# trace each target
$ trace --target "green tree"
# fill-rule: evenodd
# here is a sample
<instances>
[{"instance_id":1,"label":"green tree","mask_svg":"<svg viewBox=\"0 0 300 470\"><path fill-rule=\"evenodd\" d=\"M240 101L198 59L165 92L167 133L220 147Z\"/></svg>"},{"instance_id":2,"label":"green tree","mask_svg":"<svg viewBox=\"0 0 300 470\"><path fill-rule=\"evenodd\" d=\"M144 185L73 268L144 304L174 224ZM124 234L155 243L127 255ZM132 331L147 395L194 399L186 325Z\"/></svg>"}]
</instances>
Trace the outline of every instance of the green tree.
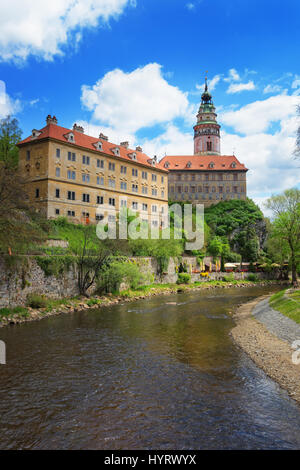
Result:
<instances>
[{"instance_id":1,"label":"green tree","mask_svg":"<svg viewBox=\"0 0 300 470\"><path fill-rule=\"evenodd\" d=\"M4 165L16 168L18 164L18 148L16 145L21 139L22 132L19 126L18 120L9 116L5 118L0 120L0 161L4 162Z\"/></svg>"},{"instance_id":2,"label":"green tree","mask_svg":"<svg viewBox=\"0 0 300 470\"><path fill-rule=\"evenodd\" d=\"M273 196L266 201L266 208L272 211L275 217L272 226L272 234L275 239L284 241L283 242L288 246L292 272L292 281L294 285L297 285L297 262L299 261L300 253L300 190L295 188L284 191L283 194Z\"/></svg>"}]
</instances>

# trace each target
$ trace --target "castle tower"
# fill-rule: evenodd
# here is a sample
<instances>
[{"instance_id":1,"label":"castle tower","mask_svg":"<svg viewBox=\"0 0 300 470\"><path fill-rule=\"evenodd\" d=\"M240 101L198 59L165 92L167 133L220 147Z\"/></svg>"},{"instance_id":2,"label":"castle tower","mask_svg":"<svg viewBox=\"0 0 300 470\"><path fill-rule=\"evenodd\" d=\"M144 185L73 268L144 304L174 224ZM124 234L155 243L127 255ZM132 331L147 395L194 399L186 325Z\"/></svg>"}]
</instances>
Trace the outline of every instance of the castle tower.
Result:
<instances>
[{"instance_id":1,"label":"castle tower","mask_svg":"<svg viewBox=\"0 0 300 470\"><path fill-rule=\"evenodd\" d=\"M201 97L202 100L199 109L197 116L197 123L194 127L194 155L220 155L220 126L217 122L216 117L215 108L213 103L211 94L208 92L207 77L205 79L205 90Z\"/></svg>"}]
</instances>

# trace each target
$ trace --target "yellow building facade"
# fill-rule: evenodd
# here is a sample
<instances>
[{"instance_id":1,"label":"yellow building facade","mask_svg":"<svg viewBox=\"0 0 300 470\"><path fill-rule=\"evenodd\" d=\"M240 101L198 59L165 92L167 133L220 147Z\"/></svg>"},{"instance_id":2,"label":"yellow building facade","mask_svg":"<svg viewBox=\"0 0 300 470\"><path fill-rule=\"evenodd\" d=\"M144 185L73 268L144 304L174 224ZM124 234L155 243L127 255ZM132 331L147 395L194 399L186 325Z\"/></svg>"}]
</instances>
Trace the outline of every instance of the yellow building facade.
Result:
<instances>
[{"instance_id":1,"label":"yellow building facade","mask_svg":"<svg viewBox=\"0 0 300 470\"><path fill-rule=\"evenodd\" d=\"M26 179L26 189L29 204L48 218L54 218L64 216L77 223L88 221L93 223L107 216L109 221L113 219L122 207L127 208L134 212L138 213L143 220L151 220L152 226L164 226L167 213L168 191L168 171L153 158L148 157L139 146L135 150L129 149L128 141L117 145L109 142L107 137L102 134L97 138L84 134L83 128L75 124L71 130L57 125L56 117L47 116L46 126L40 130L34 129L31 135L18 144L19 150L19 163L21 171Z\"/></svg>"}]
</instances>

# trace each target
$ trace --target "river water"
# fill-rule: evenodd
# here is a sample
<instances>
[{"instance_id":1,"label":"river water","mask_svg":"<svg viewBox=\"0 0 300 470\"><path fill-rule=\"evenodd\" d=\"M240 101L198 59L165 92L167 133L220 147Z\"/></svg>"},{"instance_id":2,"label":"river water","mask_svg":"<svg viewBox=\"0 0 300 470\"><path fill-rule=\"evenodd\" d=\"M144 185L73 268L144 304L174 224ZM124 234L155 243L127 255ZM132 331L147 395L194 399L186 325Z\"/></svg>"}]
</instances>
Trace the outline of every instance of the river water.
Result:
<instances>
[{"instance_id":1,"label":"river water","mask_svg":"<svg viewBox=\"0 0 300 470\"><path fill-rule=\"evenodd\" d=\"M7 343L7 365L0 365L0 449L241 449L294 449L300 447L300 408L232 342L229 333L234 324L230 312L236 305L271 291L270 287L234 288L154 297L150 299L50 318L41 321L0 329L0 338Z\"/></svg>"}]
</instances>

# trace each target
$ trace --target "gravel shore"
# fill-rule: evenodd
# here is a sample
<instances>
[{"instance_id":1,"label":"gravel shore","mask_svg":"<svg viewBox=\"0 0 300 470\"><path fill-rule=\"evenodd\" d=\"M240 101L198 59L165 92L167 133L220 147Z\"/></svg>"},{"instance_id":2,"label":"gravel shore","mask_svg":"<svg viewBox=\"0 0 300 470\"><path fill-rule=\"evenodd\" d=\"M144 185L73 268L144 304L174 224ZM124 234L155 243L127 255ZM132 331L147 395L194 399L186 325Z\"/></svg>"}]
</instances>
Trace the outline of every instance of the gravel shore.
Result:
<instances>
[{"instance_id":1,"label":"gravel shore","mask_svg":"<svg viewBox=\"0 0 300 470\"><path fill-rule=\"evenodd\" d=\"M260 298L243 305L238 308L234 315L236 325L231 332L231 335L235 341L267 375L277 382L294 399L300 404L300 365L293 364L292 359L292 354L294 351L291 347L291 343L296 339L300 339L299 325L269 307L268 302L268 297L260 297Z\"/></svg>"}]
</instances>

